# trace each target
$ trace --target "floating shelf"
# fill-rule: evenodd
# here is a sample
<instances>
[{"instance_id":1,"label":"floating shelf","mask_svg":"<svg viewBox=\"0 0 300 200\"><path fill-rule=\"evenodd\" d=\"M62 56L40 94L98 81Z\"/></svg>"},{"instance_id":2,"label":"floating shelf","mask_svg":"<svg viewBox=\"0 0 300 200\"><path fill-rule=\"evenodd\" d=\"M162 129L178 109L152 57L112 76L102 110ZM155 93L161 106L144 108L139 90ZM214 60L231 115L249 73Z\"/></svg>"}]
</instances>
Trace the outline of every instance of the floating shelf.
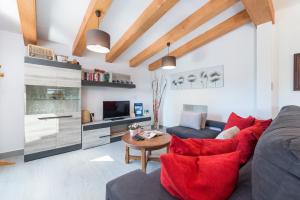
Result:
<instances>
[{"instance_id":1,"label":"floating shelf","mask_svg":"<svg viewBox=\"0 0 300 200\"><path fill-rule=\"evenodd\" d=\"M57 67L70 69L81 70L81 65L66 63L56 61L41 59L25 56L24 58L24 62L27 63L41 65Z\"/></svg>"},{"instance_id":2,"label":"floating shelf","mask_svg":"<svg viewBox=\"0 0 300 200\"><path fill-rule=\"evenodd\" d=\"M92 81L82 80L82 86L92 86L105 87L122 88L127 88L129 89L136 88L136 85L134 84L117 83L107 82L102 82Z\"/></svg>"}]
</instances>

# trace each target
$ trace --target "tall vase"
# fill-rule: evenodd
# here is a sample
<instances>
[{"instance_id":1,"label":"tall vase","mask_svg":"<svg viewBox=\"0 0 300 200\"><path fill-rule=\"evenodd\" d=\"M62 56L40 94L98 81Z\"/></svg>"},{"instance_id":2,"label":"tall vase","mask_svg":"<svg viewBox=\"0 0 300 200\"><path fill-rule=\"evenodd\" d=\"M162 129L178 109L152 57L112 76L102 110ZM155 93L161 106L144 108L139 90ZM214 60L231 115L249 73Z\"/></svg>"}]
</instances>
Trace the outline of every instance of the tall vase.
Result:
<instances>
[{"instance_id":1,"label":"tall vase","mask_svg":"<svg viewBox=\"0 0 300 200\"><path fill-rule=\"evenodd\" d=\"M159 120L158 116L159 118L158 114L158 112L159 114L158 109L154 109L153 115L154 117L153 121L154 120L153 126L154 130L159 130Z\"/></svg>"}]
</instances>

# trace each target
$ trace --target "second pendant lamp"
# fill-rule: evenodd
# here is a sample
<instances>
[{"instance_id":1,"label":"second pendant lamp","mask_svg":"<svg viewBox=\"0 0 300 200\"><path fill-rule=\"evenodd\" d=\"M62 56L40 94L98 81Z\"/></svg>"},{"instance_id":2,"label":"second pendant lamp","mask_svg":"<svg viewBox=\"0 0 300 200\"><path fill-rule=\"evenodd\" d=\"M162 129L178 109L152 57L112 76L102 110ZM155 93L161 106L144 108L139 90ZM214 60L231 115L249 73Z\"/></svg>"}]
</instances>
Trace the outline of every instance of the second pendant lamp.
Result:
<instances>
[{"instance_id":1,"label":"second pendant lamp","mask_svg":"<svg viewBox=\"0 0 300 200\"><path fill-rule=\"evenodd\" d=\"M163 57L162 60L162 68L165 69L175 69L176 67L176 57L174 56L170 56L169 53L170 42L167 43L168 51L168 55Z\"/></svg>"},{"instance_id":2,"label":"second pendant lamp","mask_svg":"<svg viewBox=\"0 0 300 200\"><path fill-rule=\"evenodd\" d=\"M108 53L110 50L110 35L107 33L101 30L97 29L92 29L87 31L87 49L89 49L91 51L99 53ZM100 10L96 10L96 12L95 13L98 18L98 28L99 26L99 21L101 13Z\"/></svg>"}]
</instances>

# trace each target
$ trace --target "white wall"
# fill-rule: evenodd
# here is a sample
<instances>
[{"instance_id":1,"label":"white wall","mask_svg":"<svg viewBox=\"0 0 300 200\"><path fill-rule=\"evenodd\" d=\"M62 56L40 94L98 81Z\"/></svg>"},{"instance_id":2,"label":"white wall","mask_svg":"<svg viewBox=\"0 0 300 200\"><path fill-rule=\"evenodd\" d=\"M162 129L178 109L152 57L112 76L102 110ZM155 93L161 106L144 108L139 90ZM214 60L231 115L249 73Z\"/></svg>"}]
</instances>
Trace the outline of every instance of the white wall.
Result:
<instances>
[{"instance_id":1,"label":"white wall","mask_svg":"<svg viewBox=\"0 0 300 200\"><path fill-rule=\"evenodd\" d=\"M279 107L292 104L295 105L300 105L300 91L293 91L293 55L296 53L300 53L300 11L300 1L299 3L292 6L281 10L277 12L276 19L276 35L278 58L278 93L278 101Z\"/></svg>"},{"instance_id":2,"label":"white wall","mask_svg":"<svg viewBox=\"0 0 300 200\"><path fill-rule=\"evenodd\" d=\"M5 73L5 77L0 79L0 153L13 151L23 149L24 147L24 60L25 50L22 35L0 31L0 63L4 68L0 70ZM144 103L145 108L151 110L152 106L151 79L151 73L147 73L146 68L129 68L126 63L122 63L108 64L103 62L103 56L93 53L88 53L83 57L77 58L84 68L91 68L89 69L100 68L109 71L128 74L132 75L133 82L137 85L136 89L99 88L88 87L82 89L82 107L95 113L96 119L101 119L102 113L102 100L130 100L132 104L132 108L134 102L139 102ZM42 41L40 41L39 45L52 48L56 54L71 55L71 50L66 46L59 44Z\"/></svg>"},{"instance_id":3,"label":"white wall","mask_svg":"<svg viewBox=\"0 0 300 200\"><path fill-rule=\"evenodd\" d=\"M233 111L244 116L255 113L255 91L256 77L255 73L256 61L256 32L255 28L251 23L235 30L216 40L188 54L177 61L177 70L168 73L168 75L178 72L219 65L224 65L224 72L225 76L223 88L198 89L178 90L167 90L166 98L164 102L163 113L163 124L166 126L178 125L183 104L191 104L208 105L208 118L216 120L226 121L229 114Z\"/></svg>"},{"instance_id":4,"label":"white wall","mask_svg":"<svg viewBox=\"0 0 300 200\"><path fill-rule=\"evenodd\" d=\"M256 59L256 89L256 112L259 116L264 118L268 118L272 117L272 79L273 57L272 51L273 47L273 27L271 22L257 26L256 34L257 38L256 43L257 54Z\"/></svg>"},{"instance_id":5,"label":"white wall","mask_svg":"<svg viewBox=\"0 0 300 200\"><path fill-rule=\"evenodd\" d=\"M24 139L24 115L23 117L24 109L24 72L23 68L24 64L23 58L24 54L24 47L22 35L6 32L0 31L0 63L2 67L1 71L5 73L5 77L0 79L0 153L23 149Z\"/></svg>"}]
</instances>

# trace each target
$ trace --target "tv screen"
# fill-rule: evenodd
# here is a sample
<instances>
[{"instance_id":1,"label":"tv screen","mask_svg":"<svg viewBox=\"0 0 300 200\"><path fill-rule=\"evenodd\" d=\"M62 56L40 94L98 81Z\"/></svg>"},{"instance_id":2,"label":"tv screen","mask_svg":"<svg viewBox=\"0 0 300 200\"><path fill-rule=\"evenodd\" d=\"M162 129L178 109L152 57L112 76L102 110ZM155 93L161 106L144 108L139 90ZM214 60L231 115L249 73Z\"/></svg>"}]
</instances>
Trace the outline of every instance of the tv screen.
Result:
<instances>
[{"instance_id":1,"label":"tv screen","mask_svg":"<svg viewBox=\"0 0 300 200\"><path fill-rule=\"evenodd\" d=\"M103 101L103 119L110 119L124 117L129 117L130 115L130 102L128 101Z\"/></svg>"}]
</instances>

